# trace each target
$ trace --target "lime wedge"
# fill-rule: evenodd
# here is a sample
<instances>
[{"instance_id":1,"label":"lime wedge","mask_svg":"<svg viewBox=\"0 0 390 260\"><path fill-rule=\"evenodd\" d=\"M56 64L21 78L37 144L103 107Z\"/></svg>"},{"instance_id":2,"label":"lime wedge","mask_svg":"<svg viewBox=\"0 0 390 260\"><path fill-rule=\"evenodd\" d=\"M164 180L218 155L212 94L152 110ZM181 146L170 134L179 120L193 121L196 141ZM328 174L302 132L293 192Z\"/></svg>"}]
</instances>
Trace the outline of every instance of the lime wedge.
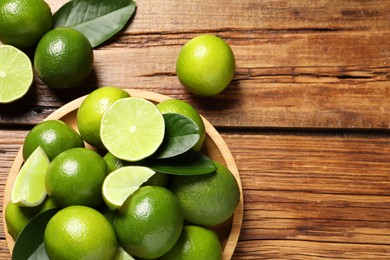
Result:
<instances>
[{"instance_id":1,"label":"lime wedge","mask_svg":"<svg viewBox=\"0 0 390 260\"><path fill-rule=\"evenodd\" d=\"M134 258L129 254L121 247L118 247L117 252L113 259L114 260L135 260L135 258Z\"/></svg>"},{"instance_id":2,"label":"lime wedge","mask_svg":"<svg viewBox=\"0 0 390 260\"><path fill-rule=\"evenodd\" d=\"M13 185L11 196L11 201L17 205L27 207L34 207L39 205L43 202L46 197L45 180L46 171L50 163L49 158L41 147L38 147L30 156L26 161L20 170L17 176Z\"/></svg>"},{"instance_id":3,"label":"lime wedge","mask_svg":"<svg viewBox=\"0 0 390 260\"><path fill-rule=\"evenodd\" d=\"M20 98L25 95L28 91L32 83L33 79L33 71L31 62L28 56L24 53L18 49L12 46L8 45L2 45L0 48L0 103L9 103L14 101Z\"/></svg>"},{"instance_id":4,"label":"lime wedge","mask_svg":"<svg viewBox=\"0 0 390 260\"><path fill-rule=\"evenodd\" d=\"M159 147L164 139L165 129L165 123L162 114L154 104L146 99L134 97L119 99L107 109L102 118L100 133L102 141L107 150L116 157L123 160L132 162L141 160L153 154Z\"/></svg>"},{"instance_id":5,"label":"lime wedge","mask_svg":"<svg viewBox=\"0 0 390 260\"><path fill-rule=\"evenodd\" d=\"M132 193L133 193L155 173L154 171L146 167L140 166L126 166L118 169L109 174L105 179L102 186L102 192L104 200L107 206L112 210L119 208Z\"/></svg>"}]
</instances>

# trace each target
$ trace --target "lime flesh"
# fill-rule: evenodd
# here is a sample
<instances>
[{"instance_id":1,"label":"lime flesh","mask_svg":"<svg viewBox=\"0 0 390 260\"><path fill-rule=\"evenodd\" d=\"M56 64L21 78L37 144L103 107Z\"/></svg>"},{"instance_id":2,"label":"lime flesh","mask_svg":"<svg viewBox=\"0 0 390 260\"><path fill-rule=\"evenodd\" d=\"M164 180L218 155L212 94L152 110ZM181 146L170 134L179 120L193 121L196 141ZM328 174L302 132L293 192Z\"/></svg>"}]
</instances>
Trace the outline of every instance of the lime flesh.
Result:
<instances>
[{"instance_id":1,"label":"lime flesh","mask_svg":"<svg viewBox=\"0 0 390 260\"><path fill-rule=\"evenodd\" d=\"M102 192L104 200L109 208L112 210L119 208L131 194L132 194L156 172L146 167L140 166L126 166L118 169L109 174L106 178L103 184L102 188Z\"/></svg>"},{"instance_id":2,"label":"lime flesh","mask_svg":"<svg viewBox=\"0 0 390 260\"><path fill-rule=\"evenodd\" d=\"M33 80L33 71L31 62L28 56L24 53L18 49L12 46L8 45L0 46L0 103L9 103L19 99L25 95L29 90Z\"/></svg>"},{"instance_id":3,"label":"lime flesh","mask_svg":"<svg viewBox=\"0 0 390 260\"><path fill-rule=\"evenodd\" d=\"M162 114L154 104L146 99L134 97L119 99L107 109L102 118L100 133L103 145L116 157L120 159L133 162L141 160L153 154L161 144L164 138L165 130L165 123Z\"/></svg>"},{"instance_id":4,"label":"lime flesh","mask_svg":"<svg viewBox=\"0 0 390 260\"><path fill-rule=\"evenodd\" d=\"M34 207L39 205L43 202L46 197L45 180L46 171L50 163L48 157L42 148L38 147L30 156L22 167L18 174L14 183L11 195L11 201L17 205L22 206L30 207Z\"/></svg>"}]
</instances>

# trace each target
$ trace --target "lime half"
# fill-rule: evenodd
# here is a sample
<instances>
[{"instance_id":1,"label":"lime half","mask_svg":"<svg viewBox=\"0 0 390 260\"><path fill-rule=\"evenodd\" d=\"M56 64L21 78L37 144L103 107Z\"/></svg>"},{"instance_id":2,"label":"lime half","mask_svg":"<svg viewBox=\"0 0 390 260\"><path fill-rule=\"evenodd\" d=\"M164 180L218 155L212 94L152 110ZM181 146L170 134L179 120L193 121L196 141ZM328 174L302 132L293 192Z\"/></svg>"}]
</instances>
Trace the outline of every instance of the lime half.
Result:
<instances>
[{"instance_id":1,"label":"lime half","mask_svg":"<svg viewBox=\"0 0 390 260\"><path fill-rule=\"evenodd\" d=\"M153 154L161 144L164 138L165 130L165 123L162 114L154 104L146 99L134 97L120 99L112 104L106 111L102 118L100 133L103 145L117 158L128 161L139 161Z\"/></svg>"},{"instance_id":2,"label":"lime half","mask_svg":"<svg viewBox=\"0 0 390 260\"><path fill-rule=\"evenodd\" d=\"M12 190L11 197L11 201L19 206L32 207L38 206L43 202L46 197L45 180L46 171L50 163L49 158L41 147L38 147L30 156L22 167L17 176L14 183Z\"/></svg>"},{"instance_id":3,"label":"lime half","mask_svg":"<svg viewBox=\"0 0 390 260\"><path fill-rule=\"evenodd\" d=\"M33 79L33 71L31 62L29 58L25 53L14 47L9 45L0 46L0 103L9 103L14 101L24 96L28 91L32 83Z\"/></svg>"},{"instance_id":4,"label":"lime half","mask_svg":"<svg viewBox=\"0 0 390 260\"><path fill-rule=\"evenodd\" d=\"M154 171L146 167L140 166L126 166L120 168L116 170L111 173L106 177L102 186L102 192L104 200L109 208L112 210L116 209L122 206L126 199L133 193L155 173Z\"/></svg>"}]
</instances>

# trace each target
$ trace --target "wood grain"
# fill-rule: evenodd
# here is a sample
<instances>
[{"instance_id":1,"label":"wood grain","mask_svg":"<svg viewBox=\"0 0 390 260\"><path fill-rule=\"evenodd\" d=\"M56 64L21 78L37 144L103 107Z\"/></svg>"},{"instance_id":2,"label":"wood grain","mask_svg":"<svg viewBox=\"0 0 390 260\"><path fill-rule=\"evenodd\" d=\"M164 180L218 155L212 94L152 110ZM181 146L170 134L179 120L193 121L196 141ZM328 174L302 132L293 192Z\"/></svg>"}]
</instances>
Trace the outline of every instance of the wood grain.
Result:
<instances>
[{"instance_id":1,"label":"wood grain","mask_svg":"<svg viewBox=\"0 0 390 260\"><path fill-rule=\"evenodd\" d=\"M26 97L15 103L0 106L0 195L4 195L4 187L9 170L28 130L63 105L101 86L107 85L151 91L188 101L198 109L205 118L219 130L231 150L240 172L245 204L242 231L232 259L390 259L390 121L390 0L323 0L319 1L253 0L220 0L197 2L187 0L137 1L137 12L130 24L113 38L94 50L95 59L93 71L81 88L69 91L52 90L35 76L34 84ZM175 72L175 61L181 46L191 38L201 33L211 33L220 36L230 44L236 57L236 74L230 86L220 95L210 98L198 98L189 93L180 85ZM0 224L0 259L10 259L3 228ZM54 12L68 0L46 0Z\"/></svg>"},{"instance_id":2,"label":"wood grain","mask_svg":"<svg viewBox=\"0 0 390 260\"><path fill-rule=\"evenodd\" d=\"M95 60L93 72L80 90L68 92L50 90L37 79L32 91L26 98L17 103L0 107L0 125L20 124L31 127L63 104L89 92L94 88L105 85L113 85L125 88L137 88L153 91L191 101L215 126L253 128L309 128L356 129L367 128L389 130L390 105L389 94L389 62L390 21L387 11L390 7L388 1L320 1L304 4L297 1L221 1L198 4L188 1L143 1L138 4L137 12L130 25L113 39L95 50ZM216 99L195 98L180 85L175 75L175 60L182 45L191 38L201 33L214 33L222 37L231 45L236 57L237 68L235 78L225 93ZM50 0L53 12L66 1ZM213 13L216 19L205 19Z\"/></svg>"},{"instance_id":3,"label":"wood grain","mask_svg":"<svg viewBox=\"0 0 390 260\"><path fill-rule=\"evenodd\" d=\"M347 259L382 259L390 255L390 177L389 136L377 135L338 134L328 135L306 133L298 135L290 133L248 133L244 135L232 131L221 134L235 158L241 176L245 206L242 230L233 259L311 259L317 257ZM0 144L2 177L12 164L12 160L2 159L15 157L26 131L4 131L0 132L0 141L7 137L12 145ZM0 257L7 256L5 251Z\"/></svg>"}]
</instances>

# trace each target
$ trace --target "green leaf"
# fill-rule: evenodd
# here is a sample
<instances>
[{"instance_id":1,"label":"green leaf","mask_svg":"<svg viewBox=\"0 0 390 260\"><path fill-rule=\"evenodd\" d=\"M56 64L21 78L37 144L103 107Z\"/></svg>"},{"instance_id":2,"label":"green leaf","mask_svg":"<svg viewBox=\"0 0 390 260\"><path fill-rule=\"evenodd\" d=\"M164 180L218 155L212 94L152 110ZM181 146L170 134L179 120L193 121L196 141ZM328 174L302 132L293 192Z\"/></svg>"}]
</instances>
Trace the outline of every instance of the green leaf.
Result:
<instances>
[{"instance_id":1,"label":"green leaf","mask_svg":"<svg viewBox=\"0 0 390 260\"><path fill-rule=\"evenodd\" d=\"M163 115L165 122L165 135L164 140L161 146L157 152L153 156L154 158L158 158L160 159L173 157L186 152L192 148L198 141L200 137L199 132L199 128L197 124L191 119L186 116L180 114L174 113L167 113Z\"/></svg>"},{"instance_id":2,"label":"green leaf","mask_svg":"<svg viewBox=\"0 0 390 260\"><path fill-rule=\"evenodd\" d=\"M12 253L12 259L15 260L38 259L48 259L46 252L43 245L44 236L44 232L47 224L52 217L58 212L58 209L50 209L43 212L34 217L25 227L20 234L17 239Z\"/></svg>"},{"instance_id":3,"label":"green leaf","mask_svg":"<svg viewBox=\"0 0 390 260\"><path fill-rule=\"evenodd\" d=\"M88 39L94 48L110 38L122 29L135 11L136 7L136 3L131 0L73 0L62 6L53 16L53 21L54 27L69 27L77 30L83 33Z\"/></svg>"},{"instance_id":4,"label":"green leaf","mask_svg":"<svg viewBox=\"0 0 390 260\"><path fill-rule=\"evenodd\" d=\"M185 153L171 158L165 159L156 159L145 162L145 166L146 166L158 172L167 174L180 175L197 175L210 173L216 170L216 167L213 161L206 156L198 152L190 150Z\"/></svg>"}]
</instances>

